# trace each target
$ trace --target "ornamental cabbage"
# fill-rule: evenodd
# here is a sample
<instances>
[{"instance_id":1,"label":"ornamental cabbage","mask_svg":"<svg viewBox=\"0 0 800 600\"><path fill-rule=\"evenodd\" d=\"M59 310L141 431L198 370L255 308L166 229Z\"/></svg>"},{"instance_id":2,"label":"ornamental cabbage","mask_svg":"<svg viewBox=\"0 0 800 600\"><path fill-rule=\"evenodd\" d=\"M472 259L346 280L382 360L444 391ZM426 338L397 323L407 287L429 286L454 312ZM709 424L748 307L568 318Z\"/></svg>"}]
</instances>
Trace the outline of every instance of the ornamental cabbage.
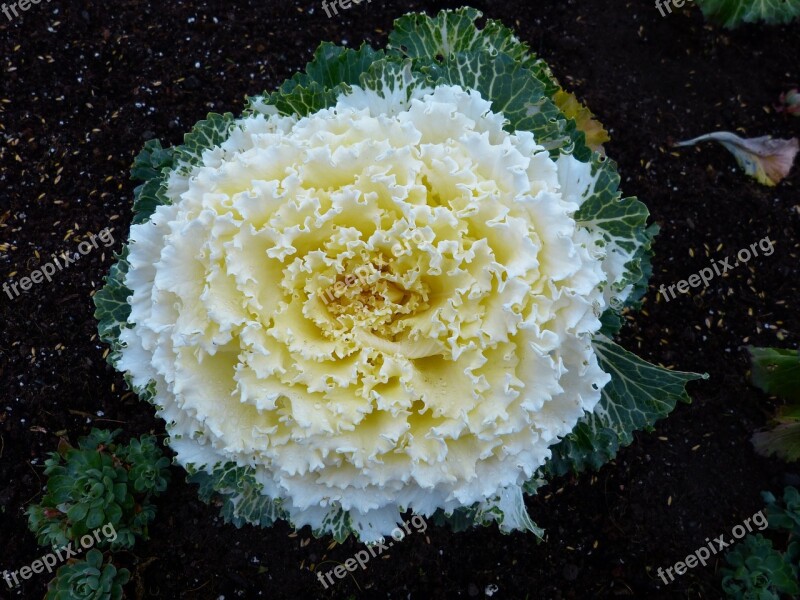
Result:
<instances>
[{"instance_id":1,"label":"ornamental cabbage","mask_svg":"<svg viewBox=\"0 0 800 600\"><path fill-rule=\"evenodd\" d=\"M465 9L436 16L408 15L397 22L387 52L322 45L308 67L273 93L251 98L244 116L208 115L177 149L150 142L134 164L133 176L146 182L138 188L129 243L96 298L101 337L112 345L110 360L167 423L170 445L205 499L221 495L226 519L269 526L278 517L341 540L350 533L369 543L388 535L406 511L445 520L466 516L471 523L497 522L502 531L525 529L541 534L524 509L523 492L534 492L546 476L603 464L641 428L666 415L685 394L684 384L697 376L651 366L612 343L624 309L637 306L646 288L653 228L646 228L647 210L637 199L620 197L615 165L587 146L585 133L553 101L562 91L547 67L498 22L476 29L477 10Z\"/></svg>"}]
</instances>

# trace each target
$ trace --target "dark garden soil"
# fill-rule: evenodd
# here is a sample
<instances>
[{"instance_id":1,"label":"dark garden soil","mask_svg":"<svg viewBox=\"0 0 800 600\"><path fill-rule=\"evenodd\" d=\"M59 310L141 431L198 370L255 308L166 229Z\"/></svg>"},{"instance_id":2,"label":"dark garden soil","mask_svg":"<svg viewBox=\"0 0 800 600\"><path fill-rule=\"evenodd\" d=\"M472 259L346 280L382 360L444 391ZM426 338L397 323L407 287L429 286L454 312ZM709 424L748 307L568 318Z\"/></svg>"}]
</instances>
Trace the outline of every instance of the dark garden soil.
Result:
<instances>
[{"instance_id":1,"label":"dark garden soil","mask_svg":"<svg viewBox=\"0 0 800 600\"><path fill-rule=\"evenodd\" d=\"M652 433L645 433L598 473L558 479L527 503L533 518L549 532L546 544L527 534L502 535L493 527L460 534L429 525L326 591L311 569L334 567L362 547L350 539L342 546L281 524L266 530L225 525L174 467L170 490L160 498L150 538L117 557L134 572L130 598L484 598L719 598L720 555L665 586L655 572L668 567L764 507L759 493L800 481L799 468L756 456L748 438L767 421L773 403L747 383L746 344L788 346L800 343L797 301L800 296L800 167L777 188L766 188L741 174L728 153L714 144L676 152L669 143L719 129L780 137L800 136L800 120L775 112L778 95L800 81L800 25L773 28L750 26L733 33L707 26L693 4L662 18L650 1L473 1L473 5L510 26L550 63L556 76L590 106L611 132L607 153L619 163L625 192L644 200L662 231L657 240L652 285L642 312L632 317L621 335L623 345L655 363L711 374L709 381L690 384L693 404L681 406ZM41 496L43 460L64 435L74 442L93 426L123 429L125 436L165 432L150 406L138 401L104 360L105 349L97 340L91 300L128 230L133 186L127 170L143 143L154 136L171 145L209 111L240 111L245 95L273 88L305 64L319 42L383 45L394 18L408 10L436 10L457 4L371 0L327 19L320 2L275 1L64 2L34 4L10 24L0 13L0 129L0 281L17 281L58 252L75 249L80 240L111 225L116 241L112 248L94 250L68 269L12 300L0 293L0 569L16 570L44 554L27 528L24 508ZM768 236L777 249L714 279L704 291L665 302L655 292ZM43 573L12 592L0 581L0 597L42 598L48 577Z\"/></svg>"}]
</instances>

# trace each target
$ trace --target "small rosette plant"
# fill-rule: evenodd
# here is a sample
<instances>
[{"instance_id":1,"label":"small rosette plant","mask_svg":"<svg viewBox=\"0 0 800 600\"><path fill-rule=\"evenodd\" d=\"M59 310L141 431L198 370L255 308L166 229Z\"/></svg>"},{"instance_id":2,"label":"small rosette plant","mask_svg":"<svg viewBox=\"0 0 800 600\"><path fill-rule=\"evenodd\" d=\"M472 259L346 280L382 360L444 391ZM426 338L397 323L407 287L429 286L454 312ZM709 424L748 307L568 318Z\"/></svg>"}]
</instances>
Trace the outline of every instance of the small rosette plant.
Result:
<instances>
[{"instance_id":1,"label":"small rosette plant","mask_svg":"<svg viewBox=\"0 0 800 600\"><path fill-rule=\"evenodd\" d=\"M773 547L773 541L759 534L746 536L743 544L731 550L725 556L727 565L721 568L722 588L728 598L739 599L779 600L786 597L797 598L800 593L800 540L800 492L788 485L781 500L770 492L761 492L765 501L769 527L777 535L773 535L777 543ZM758 356L763 349L755 349L754 362L770 356Z\"/></svg>"},{"instance_id":2,"label":"small rosette plant","mask_svg":"<svg viewBox=\"0 0 800 600\"><path fill-rule=\"evenodd\" d=\"M130 572L126 569L117 569L113 564L104 562L103 555L100 551L92 549L87 554L84 560L75 560L59 569L56 576L49 584L45 600L121 600L123 596L123 586L130 580Z\"/></svg>"},{"instance_id":3,"label":"small rosette plant","mask_svg":"<svg viewBox=\"0 0 800 600\"><path fill-rule=\"evenodd\" d=\"M624 310L637 306L647 286L652 228L644 204L620 195L615 164L594 150L606 133L558 84L546 65L499 22L476 28L477 10L465 9L429 16L414 13L397 20L386 51L364 45L358 51L323 43L308 67L274 92L251 98L243 116L210 114L174 149L150 141L134 163L133 176L139 180L129 241L96 298L100 335L113 347L109 359L167 423L172 448L204 498L220 497L226 519L269 526L278 517L340 540L352 533L369 543L389 534L406 511L438 519L540 532L526 513L523 497L549 476L604 464L640 429L649 427L687 397L684 384L698 376L652 366L613 343Z\"/></svg>"},{"instance_id":4,"label":"small rosette plant","mask_svg":"<svg viewBox=\"0 0 800 600\"><path fill-rule=\"evenodd\" d=\"M113 550L133 547L136 535L147 537L147 526L155 515L155 507L150 500L166 489L169 478L169 459L163 455L154 436L145 435L140 439L134 439L126 446L114 441L119 432L93 429L89 435L80 439L77 448L63 441L45 462L46 492L40 503L32 505L27 510L30 530L35 533L40 545L63 546L103 527L113 526L114 538L96 536L97 546L104 548L109 547Z\"/></svg>"}]
</instances>

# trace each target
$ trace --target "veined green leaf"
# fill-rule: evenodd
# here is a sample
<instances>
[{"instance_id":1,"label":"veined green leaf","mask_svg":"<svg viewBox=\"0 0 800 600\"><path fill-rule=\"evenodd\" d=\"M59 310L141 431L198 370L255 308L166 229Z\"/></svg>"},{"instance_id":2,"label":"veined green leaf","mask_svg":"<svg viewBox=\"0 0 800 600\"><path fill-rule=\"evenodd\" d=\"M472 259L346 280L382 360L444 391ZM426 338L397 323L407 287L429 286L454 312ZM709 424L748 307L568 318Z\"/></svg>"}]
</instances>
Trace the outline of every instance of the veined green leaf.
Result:
<instances>
[{"instance_id":1,"label":"veined green leaf","mask_svg":"<svg viewBox=\"0 0 800 600\"><path fill-rule=\"evenodd\" d=\"M239 466L232 462L215 465L210 473L203 469L196 468L191 464L185 466L188 474L187 482L199 485L198 494L203 501L210 502L215 498L222 500L220 514L224 520L231 523L238 528L247 523L265 527L271 526L277 519L286 519L286 513L280 508L280 499L272 499L262 494L263 486L256 481L251 468Z\"/></svg>"},{"instance_id":2,"label":"veined green leaf","mask_svg":"<svg viewBox=\"0 0 800 600\"><path fill-rule=\"evenodd\" d=\"M119 347L119 338L122 328L127 326L127 322L131 309L127 299L133 293L123 284L128 269L127 256L128 250L126 245L120 255L117 255L117 262L110 268L109 273L105 278L105 285L93 295L93 299L96 309L94 315L98 322L98 331L101 340L110 345L111 351L107 359L109 363L113 365L118 357Z\"/></svg>"},{"instance_id":3,"label":"veined green leaf","mask_svg":"<svg viewBox=\"0 0 800 600\"><path fill-rule=\"evenodd\" d=\"M359 84L361 75L369 70L370 66L384 57L384 51L376 50L364 42L359 49L352 49L336 45L329 42L323 42L317 49L312 60L307 64L304 72L298 73L281 85L277 92L288 95L297 86L307 87L313 83L317 83L326 90L338 89L343 85L354 85Z\"/></svg>"},{"instance_id":4,"label":"veined green leaf","mask_svg":"<svg viewBox=\"0 0 800 600\"><path fill-rule=\"evenodd\" d=\"M525 43L520 41L512 31L497 21L488 20L482 30L475 23L483 14L471 8L462 8L454 11L445 10L432 17L422 14L408 14L396 20L389 41L389 53L412 58L424 71L424 65L436 65L453 61L458 54L487 54L491 57L505 54L520 68L527 70L528 74L541 84L542 94L555 104L556 95L563 91L547 64L536 56ZM591 158L592 152L586 142L586 135L573 118L569 117L556 107L563 120L562 128L572 141L574 147L568 150L578 159L585 162Z\"/></svg>"},{"instance_id":5,"label":"veined green leaf","mask_svg":"<svg viewBox=\"0 0 800 600\"><path fill-rule=\"evenodd\" d=\"M474 8L465 7L452 11L442 11L433 17L417 13L405 15L396 20L387 47L391 52L415 59L446 59L455 53L486 52L495 55L499 53L505 54L530 71L543 86L547 96L551 98L561 89L545 62L534 55L526 44L520 41L511 30L498 21L488 20L483 29L477 29L476 22L483 14Z\"/></svg>"},{"instance_id":6,"label":"veined green leaf","mask_svg":"<svg viewBox=\"0 0 800 600\"><path fill-rule=\"evenodd\" d=\"M143 149L135 159L131 169L131 179L145 182L134 189L133 225L147 221L158 206L169 202L165 194L165 186L164 182L166 175L176 165L176 153L174 148L162 148L159 140L149 140L145 145Z\"/></svg>"},{"instance_id":7,"label":"veined green leaf","mask_svg":"<svg viewBox=\"0 0 800 600\"><path fill-rule=\"evenodd\" d=\"M620 178L614 162L595 153L590 163L578 166L582 173L568 172L560 169L559 175L563 194L567 197L576 197L581 204L575 216L580 225L594 231L601 233L606 244L615 244L609 251L625 253L625 273L622 281L615 283L617 292L631 284L634 290L627 296L626 305L635 306L644 294L651 271L650 261L652 241L658 231L657 225L646 227L649 211L645 205L633 197L623 198L619 190ZM623 307L613 307L618 311Z\"/></svg>"},{"instance_id":8,"label":"veined green leaf","mask_svg":"<svg viewBox=\"0 0 800 600\"><path fill-rule=\"evenodd\" d=\"M561 152L572 153L577 152L583 156L590 152L583 142L583 134L569 129L567 120L545 93L544 86L526 69L507 55L482 52L456 53L443 62L434 62L420 67L434 85L447 84L460 86L465 89L475 89L485 98L491 101L493 111L502 113L508 120L507 130L525 130L533 133L537 143L545 147L555 159Z\"/></svg>"},{"instance_id":9,"label":"veined green leaf","mask_svg":"<svg viewBox=\"0 0 800 600\"><path fill-rule=\"evenodd\" d=\"M142 150L137 156L131 169L131 179L145 182L151 179L158 177L162 172L164 168L169 168L174 166L175 157L173 148L162 148L160 141L156 139L147 141Z\"/></svg>"},{"instance_id":10,"label":"veined green leaf","mask_svg":"<svg viewBox=\"0 0 800 600\"><path fill-rule=\"evenodd\" d=\"M630 444L633 440L632 432L643 429L651 430L656 421L668 415L675 407L678 401L687 403L692 402L685 389L687 382L700 379L708 379L708 375L669 370L647 362L608 339L601 336L594 339L594 345L600 367L611 376L611 380L603 389L602 398L592 417L597 424L616 431L623 446Z\"/></svg>"},{"instance_id":11,"label":"veined green leaf","mask_svg":"<svg viewBox=\"0 0 800 600\"><path fill-rule=\"evenodd\" d=\"M157 207L163 204L169 204L170 202L166 195L166 184L165 180L167 168L164 175L159 175L135 188L134 191L133 215L132 224L139 224L148 220L155 211Z\"/></svg>"},{"instance_id":12,"label":"veined green leaf","mask_svg":"<svg viewBox=\"0 0 800 600\"><path fill-rule=\"evenodd\" d=\"M455 11L441 11L434 18L422 13L410 13L395 20L387 48L412 58L425 58L446 57L457 52L492 49L489 36L485 37L476 27L474 23L483 13L471 7L464 7Z\"/></svg>"},{"instance_id":13,"label":"veined green leaf","mask_svg":"<svg viewBox=\"0 0 800 600\"><path fill-rule=\"evenodd\" d=\"M800 421L792 420L792 422L781 423L770 430L755 433L752 438L753 444L757 452L763 456L770 456L774 454L780 458L788 462L794 462L800 459Z\"/></svg>"},{"instance_id":14,"label":"veined green leaf","mask_svg":"<svg viewBox=\"0 0 800 600\"><path fill-rule=\"evenodd\" d=\"M685 389L686 383L699 379L708 379L707 375L668 370L649 363L622 348L604 336L599 336L593 341L600 367L611 376L611 380L603 389L600 402L593 412L584 416L576 428L557 445L553 447L553 456L544 469L556 475L564 474L569 469L579 471L587 467L598 468L615 456L619 448L632 444L634 431L643 429L650 430L658 420L667 416L675 407L678 401L689 403L690 399Z\"/></svg>"},{"instance_id":15,"label":"veined green leaf","mask_svg":"<svg viewBox=\"0 0 800 600\"><path fill-rule=\"evenodd\" d=\"M230 113L221 114L209 113L206 119L196 123L191 132L184 136L184 144L175 148L175 154L178 159L189 165L197 165L201 163L203 151L218 145L227 139L234 122L234 116Z\"/></svg>"},{"instance_id":16,"label":"veined green leaf","mask_svg":"<svg viewBox=\"0 0 800 600\"><path fill-rule=\"evenodd\" d=\"M274 93L265 93L264 97L267 104L275 106L281 114L305 116L334 105L339 95L350 90L350 86L360 84L362 76L376 63L383 59L385 53L364 44L357 50L342 47L329 43L323 43L318 48L312 60L307 64L304 72L298 73L284 83ZM251 98L247 111L253 111L255 98Z\"/></svg>"},{"instance_id":17,"label":"veined green leaf","mask_svg":"<svg viewBox=\"0 0 800 600\"><path fill-rule=\"evenodd\" d=\"M781 397L794 402L800 402L800 353L796 350L772 348L760 348L748 346L748 351L751 357L753 383L767 394Z\"/></svg>"},{"instance_id":18,"label":"veined green leaf","mask_svg":"<svg viewBox=\"0 0 800 600\"><path fill-rule=\"evenodd\" d=\"M330 535L341 545L353 531L351 517L349 511L345 511L341 507L337 507L330 510L323 520L322 526L318 529L313 531L314 536L319 538L325 535Z\"/></svg>"},{"instance_id":19,"label":"veined green leaf","mask_svg":"<svg viewBox=\"0 0 800 600\"><path fill-rule=\"evenodd\" d=\"M465 531L476 526L488 526L496 522L501 532L508 533L515 531L528 531L534 534L540 540L544 538L544 530L538 526L530 517L524 503L523 487L513 486L504 490L497 496L471 506L458 508L449 514L440 509L432 515L431 521L438 526L448 525L455 532ZM528 494L534 494L545 482L539 478L534 478L524 486L524 492Z\"/></svg>"},{"instance_id":20,"label":"veined green leaf","mask_svg":"<svg viewBox=\"0 0 800 600\"><path fill-rule=\"evenodd\" d=\"M777 425L771 430L754 433L752 440L756 451L765 456L775 455L789 462L800 460L800 395L800 352L795 350L772 348L760 348L749 346L748 351L751 357L753 384L768 394L778 396L792 403L781 407L775 419Z\"/></svg>"},{"instance_id":21,"label":"veined green leaf","mask_svg":"<svg viewBox=\"0 0 800 600\"><path fill-rule=\"evenodd\" d=\"M267 103L276 107L281 114L305 116L334 105L338 96L345 88L327 89L314 81L306 86L296 86L287 94L278 91L270 95L267 99Z\"/></svg>"},{"instance_id":22,"label":"veined green leaf","mask_svg":"<svg viewBox=\"0 0 800 600\"><path fill-rule=\"evenodd\" d=\"M589 422L587 415L575 428L556 445L552 449L552 454L544 469L553 476L563 476L571 471L578 472L588 469L598 470L605 464L615 458L620 447L618 434L613 429Z\"/></svg>"},{"instance_id":23,"label":"veined green leaf","mask_svg":"<svg viewBox=\"0 0 800 600\"><path fill-rule=\"evenodd\" d=\"M619 332L623 324L622 318L619 312L613 308L609 308L602 314L600 319L601 323L600 333L611 339Z\"/></svg>"},{"instance_id":24,"label":"veined green leaf","mask_svg":"<svg viewBox=\"0 0 800 600\"><path fill-rule=\"evenodd\" d=\"M423 75L413 69L412 61L407 59L401 60L390 58L385 58L374 63L370 67L360 78L360 84L362 88L376 91L381 98L392 98L396 100L399 106L408 101L416 88L426 83Z\"/></svg>"},{"instance_id":25,"label":"veined green leaf","mask_svg":"<svg viewBox=\"0 0 800 600\"><path fill-rule=\"evenodd\" d=\"M696 0L706 18L710 21L731 29L737 27L743 23L749 23L764 22L772 25L789 23L800 16L800 0Z\"/></svg>"},{"instance_id":26,"label":"veined green leaf","mask_svg":"<svg viewBox=\"0 0 800 600\"><path fill-rule=\"evenodd\" d=\"M596 156L586 176L576 180L565 177L562 183L567 184L567 188L561 191L566 195L577 194L583 201L575 217L582 226L604 232L605 239L609 242L613 242L632 254L648 241L645 229L649 212L646 206L635 198L622 198L619 189L620 178L614 161Z\"/></svg>"}]
</instances>

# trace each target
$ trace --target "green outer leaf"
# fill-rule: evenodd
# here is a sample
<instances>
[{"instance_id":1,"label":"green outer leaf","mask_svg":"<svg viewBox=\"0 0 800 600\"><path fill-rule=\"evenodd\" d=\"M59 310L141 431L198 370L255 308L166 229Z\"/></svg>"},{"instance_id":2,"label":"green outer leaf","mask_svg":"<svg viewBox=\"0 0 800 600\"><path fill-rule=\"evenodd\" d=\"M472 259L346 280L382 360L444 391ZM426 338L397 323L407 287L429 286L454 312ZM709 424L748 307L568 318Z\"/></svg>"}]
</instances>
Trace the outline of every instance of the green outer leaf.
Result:
<instances>
[{"instance_id":1,"label":"green outer leaf","mask_svg":"<svg viewBox=\"0 0 800 600\"><path fill-rule=\"evenodd\" d=\"M511 30L497 20L488 20L482 30L478 29L475 23L483 14L479 11L468 6L452 11L442 11L434 17L418 13L411 13L397 19L389 36L388 51L392 53L415 59L446 59L455 53L476 52L504 53L524 67L530 70L539 82L544 86L546 95L551 98L561 89L546 63L534 55L526 44L520 41Z\"/></svg>"},{"instance_id":2,"label":"green outer leaf","mask_svg":"<svg viewBox=\"0 0 800 600\"><path fill-rule=\"evenodd\" d=\"M329 107L335 104L339 90L326 89L316 82L312 82L307 86L296 86L288 95L279 91L270 95L267 100L268 104L275 106L281 114L305 116Z\"/></svg>"},{"instance_id":3,"label":"green outer leaf","mask_svg":"<svg viewBox=\"0 0 800 600\"><path fill-rule=\"evenodd\" d=\"M399 61L393 58L386 58L372 64L366 72L362 73L359 82L361 88L377 91L379 96L385 98L390 95L397 97L406 102L410 99L415 89L419 86L426 84L425 77L421 73L414 71L412 61L408 60Z\"/></svg>"},{"instance_id":4,"label":"green outer leaf","mask_svg":"<svg viewBox=\"0 0 800 600\"><path fill-rule=\"evenodd\" d=\"M434 62L420 67L435 85L445 84L458 85L465 89L476 89L486 99L491 100L493 111L502 113L508 120L507 131L524 130L533 132L537 142L549 150L553 159L563 152L580 154L584 161L591 153L574 129L570 132L567 120L553 102L546 96L544 86L526 69L506 54L495 54L484 52L456 53L443 62Z\"/></svg>"},{"instance_id":5,"label":"green outer leaf","mask_svg":"<svg viewBox=\"0 0 800 600\"><path fill-rule=\"evenodd\" d=\"M708 379L708 375L669 370L649 363L622 348L610 340L601 336L593 340L600 367L613 377L603 389L602 398L592 417L598 425L611 428L618 433L621 445L629 445L633 440L633 431L644 429L651 430L656 421L668 415L675 407L678 401L690 404L691 400L684 388L688 382L700 379Z\"/></svg>"},{"instance_id":6,"label":"green outer leaf","mask_svg":"<svg viewBox=\"0 0 800 600\"><path fill-rule=\"evenodd\" d=\"M349 511L345 511L340 507L330 511L323 520L323 524L320 528L313 531L313 535L318 538L323 536L329 534L339 543L343 543L352 532L353 534L352 520Z\"/></svg>"},{"instance_id":7,"label":"green outer leaf","mask_svg":"<svg viewBox=\"0 0 800 600\"><path fill-rule=\"evenodd\" d=\"M477 503L470 507L463 507L455 509L452 513L448 514L441 509L437 509L430 518L431 522L437 526L449 526L454 533L459 533L477 526L476 517L479 505Z\"/></svg>"},{"instance_id":8,"label":"green outer leaf","mask_svg":"<svg viewBox=\"0 0 800 600\"><path fill-rule=\"evenodd\" d=\"M696 0L707 20L730 29L736 28L743 23L749 23L764 22L771 25L782 24L787 24L800 16L800 0Z\"/></svg>"},{"instance_id":9,"label":"green outer leaf","mask_svg":"<svg viewBox=\"0 0 800 600\"><path fill-rule=\"evenodd\" d=\"M764 456L770 456L774 454L785 461L792 462L800 460L800 422L793 422L780 424L770 430L756 433L752 436L752 442L757 452Z\"/></svg>"},{"instance_id":10,"label":"green outer leaf","mask_svg":"<svg viewBox=\"0 0 800 600\"><path fill-rule=\"evenodd\" d=\"M609 308L602 314L600 319L601 323L601 328L599 333L609 338L613 338L620 330L622 328L623 322L622 318L619 312L613 308Z\"/></svg>"},{"instance_id":11,"label":"green outer leaf","mask_svg":"<svg viewBox=\"0 0 800 600\"><path fill-rule=\"evenodd\" d=\"M98 322L98 331L100 339L111 347L111 351L106 360L113 366L119 357L120 345L119 338L123 327L127 327L127 320L131 311L131 307L128 303L128 298L133 292L123 284L129 265L127 261L128 247L124 246L121 254L117 255L117 262L110 268L109 273L104 279L106 284L94 294L93 299L96 309L94 315Z\"/></svg>"},{"instance_id":12,"label":"green outer leaf","mask_svg":"<svg viewBox=\"0 0 800 600\"><path fill-rule=\"evenodd\" d=\"M611 375L611 380L603 389L601 399L593 413L586 415L575 429L553 448L553 456L545 466L544 470L555 475L561 475L571 469L577 472L589 467L597 468L615 456L618 449L633 442L633 432L642 429L651 430L656 422L670 413L679 401L687 403L691 401L685 389L686 383L699 379L707 379L708 375L668 370L649 363L622 348L604 336L599 336L593 341L600 368Z\"/></svg>"},{"instance_id":13,"label":"green outer leaf","mask_svg":"<svg viewBox=\"0 0 800 600\"><path fill-rule=\"evenodd\" d=\"M777 424L773 429L755 433L752 438L753 445L758 453L767 456L775 455L784 460L791 462L800 460L800 353L796 350L769 348L760 348L749 346L748 351L751 358L753 384L766 393L786 399L792 404L782 406L774 420Z\"/></svg>"},{"instance_id":14,"label":"green outer leaf","mask_svg":"<svg viewBox=\"0 0 800 600\"><path fill-rule=\"evenodd\" d=\"M629 285L634 286L623 305L637 309L641 299L647 291L647 284L652 273L651 261L653 240L658 231L656 223L647 228L649 212L646 206L634 197L623 198L619 189L620 179L616 163L595 153L589 163L590 169L588 176L577 181L562 181L562 188L566 194L577 194L582 200L574 219L582 226L602 234L606 243L614 243L632 256L625 265L626 271L624 280L615 286L619 291ZM604 320L604 334L610 337L618 332L621 324L609 317ZM619 313L623 306L613 306L610 310Z\"/></svg>"},{"instance_id":15,"label":"green outer leaf","mask_svg":"<svg viewBox=\"0 0 800 600\"><path fill-rule=\"evenodd\" d=\"M452 53L476 50L488 50L493 47L489 39L484 38L481 32L475 27L474 22L483 14L479 11L468 6L455 11L441 11L434 18L422 13L410 13L395 20L387 48L412 58L434 58L438 56L447 57Z\"/></svg>"},{"instance_id":16,"label":"green outer leaf","mask_svg":"<svg viewBox=\"0 0 800 600\"><path fill-rule=\"evenodd\" d=\"M222 500L221 515L225 521L241 527L245 522L264 527L271 526L277 519L286 519L288 515L280 507L281 499L272 499L262 494L263 486L255 480L253 468L238 466L234 461L223 464L217 464L209 472L190 463L185 466L188 474L187 482L199 484L198 496L205 502L211 502L214 497Z\"/></svg>"},{"instance_id":17,"label":"green outer leaf","mask_svg":"<svg viewBox=\"0 0 800 600\"><path fill-rule=\"evenodd\" d=\"M357 50L342 47L329 43L322 43L317 49L313 58L306 66L305 71L296 74L284 83L273 93L264 92L266 103L275 106L281 114L305 116L334 105L339 94L350 90L351 85L360 84L362 76L376 63L383 59L384 51L375 50L365 43ZM256 103L259 97L251 97L245 114L254 112Z\"/></svg>"},{"instance_id":18,"label":"green outer leaf","mask_svg":"<svg viewBox=\"0 0 800 600\"><path fill-rule=\"evenodd\" d=\"M625 306L639 310L641 306L641 300L647 292L649 281L652 275L652 259L653 255L652 244L661 229L657 223L652 223L643 233L644 241L631 260L626 266L629 274L629 280L634 283L632 290L625 302Z\"/></svg>"},{"instance_id":19,"label":"green outer leaf","mask_svg":"<svg viewBox=\"0 0 800 600\"><path fill-rule=\"evenodd\" d=\"M166 183L163 176L159 176L139 186L134 189L134 200L133 209L134 215L132 220L132 224L139 224L148 220L155 211L158 206L164 204L169 204L169 200L166 196Z\"/></svg>"},{"instance_id":20,"label":"green outer leaf","mask_svg":"<svg viewBox=\"0 0 800 600\"><path fill-rule=\"evenodd\" d=\"M451 513L445 513L442 509L438 509L431 517L431 521L438 526L448 525L454 533L461 532L477 526L488 526L496 522L501 532L506 533L517 530L531 532L540 540L544 540L544 530L537 525L530 517L525 506L523 491L527 494L535 494L537 489L546 483L542 480L534 478L522 488L516 487L503 491L500 496L488 499L483 502L476 503L471 506L457 508Z\"/></svg>"},{"instance_id":21,"label":"green outer leaf","mask_svg":"<svg viewBox=\"0 0 800 600\"><path fill-rule=\"evenodd\" d=\"M585 199L575 216L576 220L583 226L604 231L607 241L613 241L629 252L634 252L650 241L645 227L649 212L645 205L634 197L622 198L619 189L620 178L614 161L596 156L591 165L591 182L587 182L585 190L582 195Z\"/></svg>"},{"instance_id":22,"label":"green outer leaf","mask_svg":"<svg viewBox=\"0 0 800 600\"><path fill-rule=\"evenodd\" d=\"M228 138L234 122L234 116L230 113L221 114L209 113L205 120L201 120L193 127L191 132L184 136L184 144L175 148L175 156L180 160L189 165L197 165L201 163L203 152L220 144Z\"/></svg>"},{"instance_id":23,"label":"green outer leaf","mask_svg":"<svg viewBox=\"0 0 800 600\"><path fill-rule=\"evenodd\" d=\"M162 172L164 168L170 168L174 166L175 156L174 148L163 149L159 140L155 139L146 142L142 150L135 159L131 169L131 179L146 182L159 176Z\"/></svg>"},{"instance_id":24,"label":"green outer leaf","mask_svg":"<svg viewBox=\"0 0 800 600\"><path fill-rule=\"evenodd\" d=\"M800 402L800 352L796 350L772 348L761 348L749 346L747 348L751 358L753 384L766 393L784 398L793 402Z\"/></svg>"},{"instance_id":25,"label":"green outer leaf","mask_svg":"<svg viewBox=\"0 0 800 600\"><path fill-rule=\"evenodd\" d=\"M242 467L233 462L217 464L209 471L190 463L185 466L188 474L187 481L199 485L198 494L202 501L209 502L215 499L222 501L220 514L225 521L231 523L238 528L247 523L268 528L278 519L289 520L289 515L281 507L281 499L273 499L263 494L263 486L255 479L253 467ZM321 527L313 531L314 536L332 535L337 542L343 543L353 530L350 514L339 507L330 510Z\"/></svg>"},{"instance_id":26,"label":"green outer leaf","mask_svg":"<svg viewBox=\"0 0 800 600\"><path fill-rule=\"evenodd\" d=\"M616 431L610 428L599 426L595 423L589 423L586 417L575 426L575 428L556 445L552 449L552 456L545 465L544 470L554 476L563 476L571 471L578 472L588 469L598 470L605 464L615 458L620 447L619 437Z\"/></svg>"},{"instance_id":27,"label":"green outer leaf","mask_svg":"<svg viewBox=\"0 0 800 600\"><path fill-rule=\"evenodd\" d=\"M486 54L490 56L505 55L542 85L542 94L552 102L561 88L547 64L533 54L527 44L520 41L513 32L498 21L488 20L484 28L479 30L475 23L483 14L479 11L466 7L454 11L445 9L433 17L417 13L408 14L395 21L393 30L390 34L388 48L390 53L414 59L415 63L433 65L452 62L458 54ZM574 147L571 151L575 157L585 163L593 154L586 144L584 133L578 129L575 121L556 109L562 120L563 133L567 133ZM538 104L538 97L534 105Z\"/></svg>"},{"instance_id":28,"label":"green outer leaf","mask_svg":"<svg viewBox=\"0 0 800 600\"><path fill-rule=\"evenodd\" d=\"M317 83L324 89L331 90L360 83L361 75L369 70L370 66L384 57L385 53L381 50L376 50L364 42L358 50L335 45L329 42L323 42L316 50L313 58L306 66L305 71L296 74L279 87L278 93L289 94L296 86L307 87L313 83Z\"/></svg>"},{"instance_id":29,"label":"green outer leaf","mask_svg":"<svg viewBox=\"0 0 800 600\"><path fill-rule=\"evenodd\" d=\"M133 209L134 213L133 224L142 223L149 219L159 205L168 203L168 199L165 194L166 188L165 179L168 172L175 167L177 160L175 148L162 149L159 139L146 142L144 148L135 159L131 169L131 179L143 181L134 191L134 202Z\"/></svg>"}]
</instances>

